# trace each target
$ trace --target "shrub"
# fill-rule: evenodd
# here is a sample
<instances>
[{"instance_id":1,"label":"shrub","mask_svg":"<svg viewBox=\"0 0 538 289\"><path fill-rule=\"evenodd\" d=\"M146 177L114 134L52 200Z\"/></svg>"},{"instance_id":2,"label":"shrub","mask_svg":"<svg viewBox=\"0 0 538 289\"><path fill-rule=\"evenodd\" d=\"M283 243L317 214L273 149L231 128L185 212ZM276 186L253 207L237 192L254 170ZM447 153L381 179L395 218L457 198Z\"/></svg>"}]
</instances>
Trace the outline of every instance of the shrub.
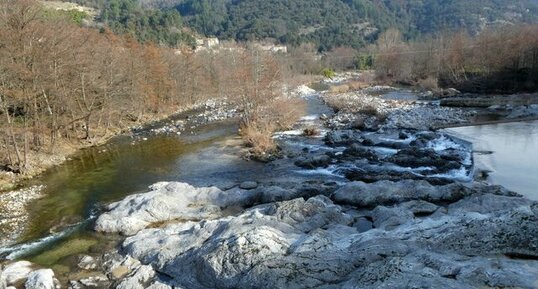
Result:
<instances>
[{"instance_id":1,"label":"shrub","mask_svg":"<svg viewBox=\"0 0 538 289\"><path fill-rule=\"evenodd\" d=\"M332 79L333 77L334 79L335 74L336 74L334 70L330 68L325 68L323 69L322 69L321 73L324 77Z\"/></svg>"},{"instance_id":2,"label":"shrub","mask_svg":"<svg viewBox=\"0 0 538 289\"><path fill-rule=\"evenodd\" d=\"M246 146L251 147L251 152L254 156L258 157L262 155L274 153L276 152L277 148L275 141L273 140L272 135L274 128L271 124L262 122L253 122L241 125L240 134Z\"/></svg>"},{"instance_id":3,"label":"shrub","mask_svg":"<svg viewBox=\"0 0 538 289\"><path fill-rule=\"evenodd\" d=\"M319 129L315 127L310 126L310 127L305 128L303 131L303 135L306 136L318 136L320 133Z\"/></svg>"},{"instance_id":4,"label":"shrub","mask_svg":"<svg viewBox=\"0 0 538 289\"><path fill-rule=\"evenodd\" d=\"M438 90L438 79L435 77L431 76L427 77L428 78L418 80L418 85L422 88L427 90L434 91Z\"/></svg>"}]
</instances>

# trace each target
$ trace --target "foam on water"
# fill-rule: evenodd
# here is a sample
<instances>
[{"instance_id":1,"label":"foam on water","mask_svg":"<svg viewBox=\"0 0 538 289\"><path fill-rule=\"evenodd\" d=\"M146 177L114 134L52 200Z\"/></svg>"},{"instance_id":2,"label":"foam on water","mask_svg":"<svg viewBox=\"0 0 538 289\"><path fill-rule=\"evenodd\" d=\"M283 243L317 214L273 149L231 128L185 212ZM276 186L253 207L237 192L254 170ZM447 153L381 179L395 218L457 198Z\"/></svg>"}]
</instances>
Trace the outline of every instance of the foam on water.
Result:
<instances>
[{"instance_id":1,"label":"foam on water","mask_svg":"<svg viewBox=\"0 0 538 289\"><path fill-rule=\"evenodd\" d=\"M288 136L299 136L303 135L303 131L298 129L294 130L284 131L274 133L273 138L280 138Z\"/></svg>"},{"instance_id":2,"label":"foam on water","mask_svg":"<svg viewBox=\"0 0 538 289\"><path fill-rule=\"evenodd\" d=\"M96 212L91 212L90 217L83 221L67 226L64 230L54 234L49 235L31 242L26 243L18 244L8 247L0 248L0 256L8 260L14 260L28 255L55 242L60 240L70 235L85 225L93 220L97 218Z\"/></svg>"},{"instance_id":3,"label":"foam on water","mask_svg":"<svg viewBox=\"0 0 538 289\"><path fill-rule=\"evenodd\" d=\"M338 177L342 176L336 173L336 172L338 168L333 165L331 165L326 168L319 168L311 170L296 170L293 172L303 175L326 175Z\"/></svg>"},{"instance_id":4,"label":"foam on water","mask_svg":"<svg viewBox=\"0 0 538 289\"><path fill-rule=\"evenodd\" d=\"M468 182L472 181L471 172L470 172L464 167L460 167L459 169L455 169L443 174L436 174L429 176L431 177L435 177L451 179L463 182Z\"/></svg>"},{"instance_id":5,"label":"foam on water","mask_svg":"<svg viewBox=\"0 0 538 289\"><path fill-rule=\"evenodd\" d=\"M418 176L425 176L422 172L427 172L436 169L432 167L419 167L413 168L409 167L405 167L394 165L384 165L380 167L389 170L400 172L409 172L417 175Z\"/></svg>"},{"instance_id":6,"label":"foam on water","mask_svg":"<svg viewBox=\"0 0 538 289\"><path fill-rule=\"evenodd\" d=\"M464 149L462 145L443 135L441 137L428 142L427 147L432 149L436 151L443 151L449 149L463 150Z\"/></svg>"},{"instance_id":7,"label":"foam on water","mask_svg":"<svg viewBox=\"0 0 538 289\"><path fill-rule=\"evenodd\" d=\"M379 139L383 141L391 142L396 143L401 143L408 144L413 141L417 139L415 135L412 135L407 138L403 139L397 139L385 137L380 137Z\"/></svg>"},{"instance_id":8,"label":"foam on water","mask_svg":"<svg viewBox=\"0 0 538 289\"><path fill-rule=\"evenodd\" d=\"M4 248L0 248L0 256L6 255L4 259L10 260L14 260L24 256L30 253L46 246L67 236L74 231L83 223L79 223L61 232L51 235L42 238L32 242L20 244L13 246Z\"/></svg>"},{"instance_id":9,"label":"foam on water","mask_svg":"<svg viewBox=\"0 0 538 289\"><path fill-rule=\"evenodd\" d=\"M340 152L344 150L346 148L340 147L331 147L324 145L315 144L311 144L300 142L290 141L286 141L285 144L290 147L301 148L307 148L309 152L325 151L328 152Z\"/></svg>"},{"instance_id":10,"label":"foam on water","mask_svg":"<svg viewBox=\"0 0 538 289\"><path fill-rule=\"evenodd\" d=\"M396 149L382 147L371 147L373 150L380 154L387 155L394 155L399 151Z\"/></svg>"},{"instance_id":11,"label":"foam on water","mask_svg":"<svg viewBox=\"0 0 538 289\"><path fill-rule=\"evenodd\" d=\"M463 161L462 162L463 165L467 166L471 166L473 163L472 153L470 152L466 152L465 155L465 157Z\"/></svg>"},{"instance_id":12,"label":"foam on water","mask_svg":"<svg viewBox=\"0 0 538 289\"><path fill-rule=\"evenodd\" d=\"M300 120L301 121L315 121L319 119L319 115L306 115L308 116L301 117Z\"/></svg>"}]
</instances>

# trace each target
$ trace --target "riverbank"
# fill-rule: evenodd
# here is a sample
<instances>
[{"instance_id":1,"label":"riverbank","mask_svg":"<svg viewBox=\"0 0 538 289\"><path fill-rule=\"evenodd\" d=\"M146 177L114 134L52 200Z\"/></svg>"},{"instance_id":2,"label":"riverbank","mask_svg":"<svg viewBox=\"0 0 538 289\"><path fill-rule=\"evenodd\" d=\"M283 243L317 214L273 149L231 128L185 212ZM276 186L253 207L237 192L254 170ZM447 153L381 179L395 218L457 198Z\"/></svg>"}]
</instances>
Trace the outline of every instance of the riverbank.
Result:
<instances>
[{"instance_id":1,"label":"riverbank","mask_svg":"<svg viewBox=\"0 0 538 289\"><path fill-rule=\"evenodd\" d=\"M130 128L122 133L109 138L106 143L83 148L63 158L62 162L55 163L47 168L47 172L52 172L64 166L65 163L71 163L86 166L83 160L89 156L93 158L97 156L103 157L114 152L113 148L118 144L123 143L127 146L133 147L152 138L164 136L171 136L188 140L196 136L198 128L211 123L237 118L236 108L221 101L209 101L159 120L153 121L146 124ZM2 210L0 226L0 247L11 245L28 230L29 217L37 217L30 206L40 199L48 196L53 191L61 190L69 183L64 183L58 188L46 188L40 180L48 174L42 172L31 179L18 179L20 185L31 186L13 191L7 191L0 193L0 206ZM70 214L65 212L65 224L54 224L54 227L59 227L80 222L80 219L71 219L66 216ZM58 206L58 204L52 203L40 208L44 211L52 210L47 206ZM60 198L72 198L72 192L65 192L68 194ZM76 200L72 200L70 206L75 206L79 205ZM55 233L55 229L51 228L51 233ZM64 182L71 182L67 178Z\"/></svg>"},{"instance_id":2,"label":"riverbank","mask_svg":"<svg viewBox=\"0 0 538 289\"><path fill-rule=\"evenodd\" d=\"M229 104L224 100L209 100L176 111L172 113L164 115L149 115L143 118L142 123L114 131L108 130L107 134L98 138L94 138L89 141L64 142L57 145L54 153L44 152L32 152L28 158L34 159L33 164L24 174L21 174L0 170L0 198L2 193L22 186L25 182L38 176L50 168L60 165L82 150L103 145L110 142L115 138L119 136L131 136L135 140L141 139L150 135L167 134L179 134L190 131L197 125L229 118L233 117L237 117L236 108Z\"/></svg>"},{"instance_id":3,"label":"riverbank","mask_svg":"<svg viewBox=\"0 0 538 289\"><path fill-rule=\"evenodd\" d=\"M391 122L396 111L387 111L387 115L369 113L362 117L373 118L360 130L340 115L307 115L295 130L278 134L285 157L268 165L275 169L293 166L307 179L284 181L278 177L261 176L247 184L233 184L231 188L193 187L185 183L165 182L155 184L145 193L134 195L108 206L107 211L97 219L95 229L102 232L123 234L127 236L118 249L100 260L109 266L101 286L125 288L253 288L257 287L320 288L372 288L457 288L512 287L533 288L538 281L533 268L538 268L538 252L535 244L538 231L538 204L500 187L472 181L471 147L445 134L409 128L410 121ZM300 133L305 128L313 126L322 131L321 135L310 137ZM446 119L431 112L429 122ZM423 117L413 126L420 128L427 122ZM461 179L450 172L457 172L465 178ZM112 273L121 271L123 276ZM84 284L73 280L72 284Z\"/></svg>"},{"instance_id":4,"label":"riverbank","mask_svg":"<svg viewBox=\"0 0 538 289\"><path fill-rule=\"evenodd\" d=\"M118 247L103 250L96 247L67 257L73 265L67 272L58 270L58 264L52 264L60 283L76 288L250 288L255 287L320 288L354 288L358 283L363 288L406 288L419 286L429 288L533 287L537 281L533 269L537 267L537 204L503 188L473 180L474 161L470 144L444 133L431 131L432 124L452 124L472 121L476 114L465 109L440 107L437 103L386 100L379 92L360 91L333 95L317 93L305 88L308 111L293 130L275 134L283 157L266 164L244 167L237 146L226 141L200 151L182 162L193 167L188 183L175 181L157 182L148 189L107 205L93 226L105 236L122 234ZM335 114L323 103L341 103ZM12 276L12 270L5 269L4 276ZM210 168L205 163L221 164Z\"/></svg>"}]
</instances>

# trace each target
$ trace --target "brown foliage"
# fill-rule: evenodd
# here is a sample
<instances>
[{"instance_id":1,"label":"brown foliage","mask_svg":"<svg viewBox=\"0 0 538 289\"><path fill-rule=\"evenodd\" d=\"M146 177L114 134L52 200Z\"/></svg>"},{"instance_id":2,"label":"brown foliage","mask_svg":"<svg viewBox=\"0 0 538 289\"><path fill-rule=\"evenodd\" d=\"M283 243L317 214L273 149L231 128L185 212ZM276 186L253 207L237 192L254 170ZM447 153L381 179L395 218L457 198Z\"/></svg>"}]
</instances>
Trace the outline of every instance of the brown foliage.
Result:
<instances>
[{"instance_id":1,"label":"brown foliage","mask_svg":"<svg viewBox=\"0 0 538 289\"><path fill-rule=\"evenodd\" d=\"M235 100L238 106L242 111L241 134L247 144L253 148L252 152L256 155L273 152L277 149L271 135L277 130L288 129L293 125L304 112L304 104L300 99L289 98L285 95L283 74L282 67L277 59L272 54L255 50L251 51L244 51L234 57L235 61L228 68L231 79L234 84L231 91L232 95L231 99Z\"/></svg>"},{"instance_id":2,"label":"brown foliage","mask_svg":"<svg viewBox=\"0 0 538 289\"><path fill-rule=\"evenodd\" d=\"M225 97L237 101L244 111L243 119L244 127L253 122L262 134L287 125L294 109L281 104L282 91L280 63L269 55L248 51L239 47L220 53L193 53L189 51L178 51L150 44L142 45L129 36L118 36L105 29L104 33L93 29L85 29L60 19L46 19L42 17L40 7L33 0L4 0L0 5L0 167L8 164L26 171L40 162L30 156L36 152L53 152L58 143L71 142L76 146L98 142L138 122L154 119L213 97ZM265 137L258 147L265 149L270 141Z\"/></svg>"},{"instance_id":3,"label":"brown foliage","mask_svg":"<svg viewBox=\"0 0 538 289\"><path fill-rule=\"evenodd\" d=\"M411 83L422 80L420 84L434 88L432 79L439 79L439 84L445 87L452 86L464 91L477 92L502 92L533 91L538 90L538 24L529 25L509 26L486 30L473 38L465 33L446 34L433 38L428 38L412 43L403 43L400 39L397 32L389 30L379 39L377 47L375 68L379 78L387 78L393 81Z\"/></svg>"}]
</instances>

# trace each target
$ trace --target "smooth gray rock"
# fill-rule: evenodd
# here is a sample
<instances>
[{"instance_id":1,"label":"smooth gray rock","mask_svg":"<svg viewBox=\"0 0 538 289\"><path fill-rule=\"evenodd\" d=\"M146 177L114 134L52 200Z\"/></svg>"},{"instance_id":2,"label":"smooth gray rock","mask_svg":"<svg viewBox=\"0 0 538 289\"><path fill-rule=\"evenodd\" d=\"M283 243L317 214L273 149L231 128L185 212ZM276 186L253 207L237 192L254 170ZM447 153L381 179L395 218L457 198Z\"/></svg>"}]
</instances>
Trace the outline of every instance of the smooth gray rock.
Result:
<instances>
[{"instance_id":1,"label":"smooth gray rock","mask_svg":"<svg viewBox=\"0 0 538 289\"><path fill-rule=\"evenodd\" d=\"M19 261L6 265L3 270L2 276L5 281L7 285L12 285L20 281L27 279L29 274L33 271L33 264L28 261Z\"/></svg>"},{"instance_id":2,"label":"smooth gray rock","mask_svg":"<svg viewBox=\"0 0 538 289\"><path fill-rule=\"evenodd\" d=\"M529 206L533 204L533 201L520 197L502 196L490 194L485 194L483 195L474 195L467 198L461 200L448 206L449 212L454 214L458 213L475 212L485 214L494 212L498 211L502 211L511 210L523 206Z\"/></svg>"},{"instance_id":3,"label":"smooth gray rock","mask_svg":"<svg viewBox=\"0 0 538 289\"><path fill-rule=\"evenodd\" d=\"M298 197L298 192L293 189L285 189L278 186L270 186L266 187L257 187L258 192L257 193L260 199L260 203L268 203L289 200Z\"/></svg>"},{"instance_id":4,"label":"smooth gray rock","mask_svg":"<svg viewBox=\"0 0 538 289\"><path fill-rule=\"evenodd\" d=\"M474 192L460 184L452 184L441 186L435 186L423 180L403 180L398 182L388 181L380 181L369 184L360 181L348 183L334 192L332 198L335 202L345 204L361 207L374 207L378 205L392 205L414 200L421 200L433 203L449 203L457 201L470 195Z\"/></svg>"},{"instance_id":5,"label":"smooth gray rock","mask_svg":"<svg viewBox=\"0 0 538 289\"><path fill-rule=\"evenodd\" d=\"M413 219L414 215L411 211L402 207L396 207L390 208L383 206L377 206L372 212L373 223L374 227L379 228L388 229L392 229Z\"/></svg>"},{"instance_id":6,"label":"smooth gray rock","mask_svg":"<svg viewBox=\"0 0 538 289\"><path fill-rule=\"evenodd\" d=\"M306 156L300 157L295 161L295 165L304 168L309 169L313 169L321 167L327 167L331 162L331 158L324 154L320 154L322 155Z\"/></svg>"},{"instance_id":7,"label":"smooth gray rock","mask_svg":"<svg viewBox=\"0 0 538 289\"><path fill-rule=\"evenodd\" d=\"M355 222L354 227L356 227L359 233L360 232L365 232L369 230L373 229L373 224L371 221L364 217L361 217Z\"/></svg>"},{"instance_id":8,"label":"smooth gray rock","mask_svg":"<svg viewBox=\"0 0 538 289\"><path fill-rule=\"evenodd\" d=\"M401 204L391 207L379 206L371 212L376 228L360 232L356 229L356 219L323 195L307 199L299 199L257 206L237 216L197 222L171 224L163 228L146 229L126 239L123 245L124 252L146 264L150 264L157 271L172 278L166 285L191 288L389 288L481 288L486 284L502 287L533 288L538 280L535 270L538 264L538 223L535 204L512 202L512 207L487 213L473 212L473 206L466 206L466 213L453 209L445 213L415 218L412 209L425 207L429 212L436 206L431 203L413 202ZM448 199L444 194L427 194L437 200L456 200L460 197L450 192ZM531 260L502 258L502 254L529 257ZM504 196L492 195L502 201ZM157 281L150 278L149 283Z\"/></svg>"},{"instance_id":9,"label":"smooth gray rock","mask_svg":"<svg viewBox=\"0 0 538 289\"><path fill-rule=\"evenodd\" d=\"M425 201L419 200L414 200L416 201L411 201L401 204L401 206L409 210L416 216L421 216L428 215L432 214L440 208L440 207L434 204Z\"/></svg>"},{"instance_id":10,"label":"smooth gray rock","mask_svg":"<svg viewBox=\"0 0 538 289\"><path fill-rule=\"evenodd\" d=\"M119 202L113 203L108 206L109 212L103 214L96 220L95 230L102 232L119 232L126 235L131 235L144 228L152 223L159 222L168 221L176 219L195 220L216 218L221 215L220 207L226 207L230 202L231 197L216 187L204 188L196 188L185 183L173 182L162 182L154 184L150 187L150 191L146 193L132 195Z\"/></svg>"},{"instance_id":11,"label":"smooth gray rock","mask_svg":"<svg viewBox=\"0 0 538 289\"><path fill-rule=\"evenodd\" d=\"M249 190L250 190L254 189L258 187L258 183L254 181L244 181L246 182L242 182L239 186L240 189Z\"/></svg>"},{"instance_id":12,"label":"smooth gray rock","mask_svg":"<svg viewBox=\"0 0 538 289\"><path fill-rule=\"evenodd\" d=\"M55 289L56 285L58 282L54 277L54 272L50 269L40 269L30 273L26 282L25 283L25 289Z\"/></svg>"}]
</instances>

